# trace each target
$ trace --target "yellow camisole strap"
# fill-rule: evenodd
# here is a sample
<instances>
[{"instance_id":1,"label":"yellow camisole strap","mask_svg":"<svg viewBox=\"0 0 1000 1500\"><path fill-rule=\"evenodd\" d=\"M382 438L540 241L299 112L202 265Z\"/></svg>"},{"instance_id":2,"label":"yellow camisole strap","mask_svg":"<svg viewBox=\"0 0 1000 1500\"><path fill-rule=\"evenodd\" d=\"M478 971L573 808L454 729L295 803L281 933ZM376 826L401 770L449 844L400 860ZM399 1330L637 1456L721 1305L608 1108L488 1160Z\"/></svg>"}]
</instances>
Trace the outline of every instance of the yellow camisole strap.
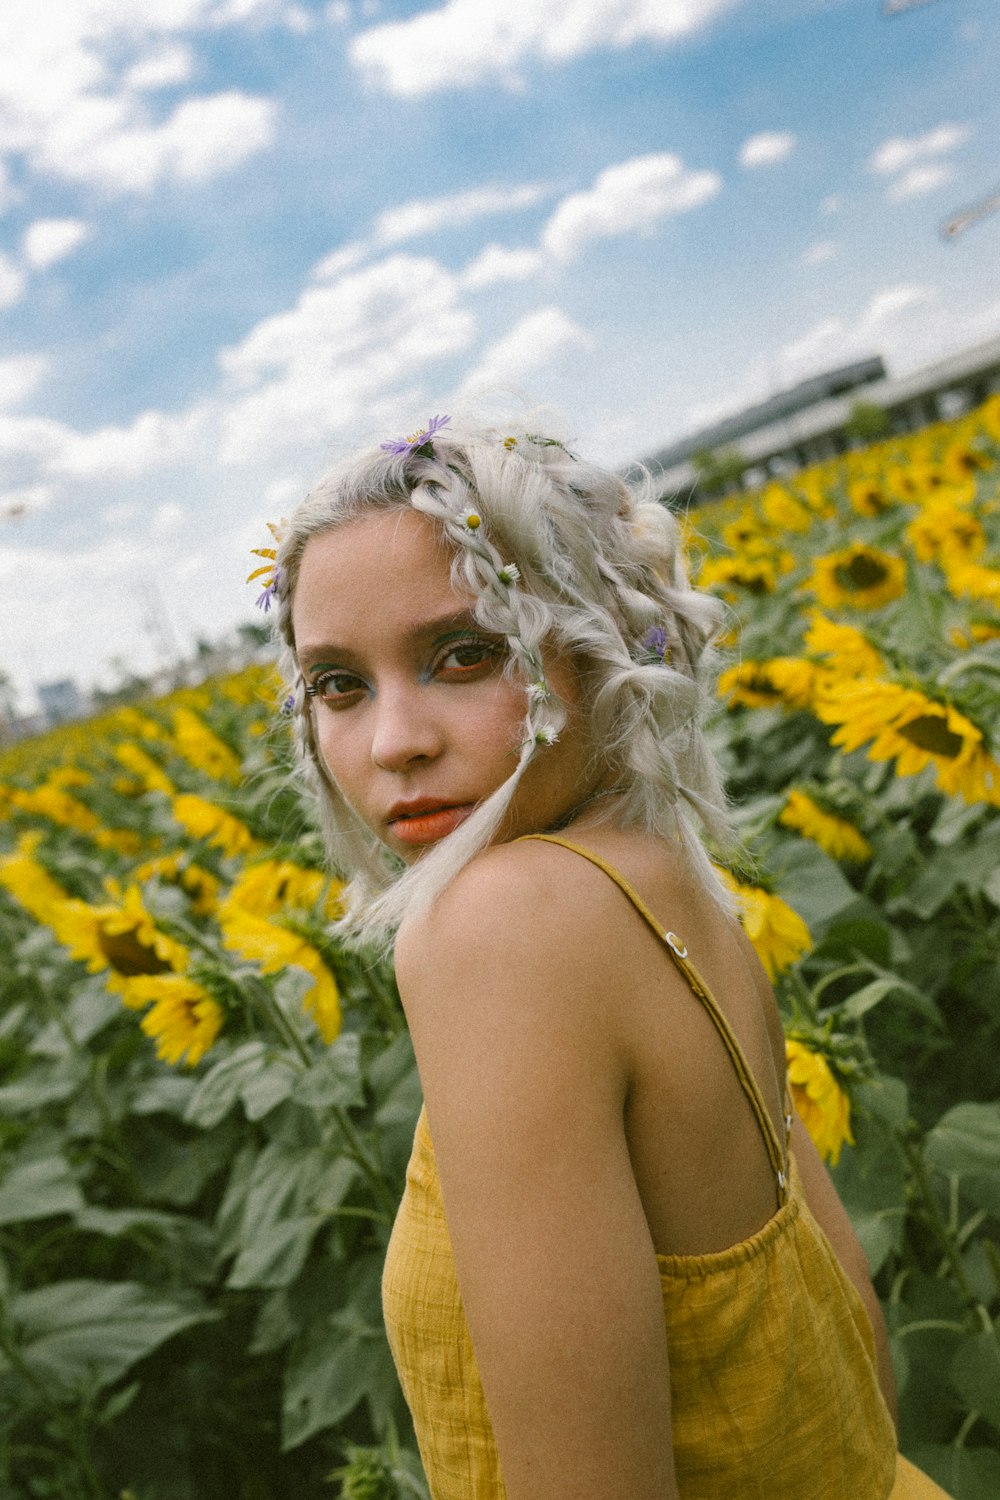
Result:
<instances>
[{"instance_id":1,"label":"yellow camisole strap","mask_svg":"<svg viewBox=\"0 0 1000 1500\"><path fill-rule=\"evenodd\" d=\"M675 964L711 1018L727 1050L743 1090L756 1116L776 1178L779 1204L784 1204L788 1195L788 1172L785 1152L778 1140L774 1125L738 1040L704 980L688 957L687 946L674 932L665 929L626 878L613 866L593 851L554 834L530 834L517 841L539 840L562 846L586 859L599 868L615 882L658 937L666 946Z\"/></svg>"}]
</instances>

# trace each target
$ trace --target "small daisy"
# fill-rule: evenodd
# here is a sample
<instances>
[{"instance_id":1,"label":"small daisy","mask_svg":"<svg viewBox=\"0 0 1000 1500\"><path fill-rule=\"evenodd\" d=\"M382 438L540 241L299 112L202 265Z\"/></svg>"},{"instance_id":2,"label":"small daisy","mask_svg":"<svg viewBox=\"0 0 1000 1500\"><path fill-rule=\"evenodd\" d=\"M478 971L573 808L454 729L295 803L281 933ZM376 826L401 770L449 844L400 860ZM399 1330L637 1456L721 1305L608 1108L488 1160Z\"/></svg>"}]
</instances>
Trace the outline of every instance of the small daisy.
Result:
<instances>
[{"instance_id":1,"label":"small daisy","mask_svg":"<svg viewBox=\"0 0 1000 1500\"><path fill-rule=\"evenodd\" d=\"M543 680L537 680L529 683L527 691L530 700L534 702L546 700L550 696L550 691L547 683Z\"/></svg>"},{"instance_id":2,"label":"small daisy","mask_svg":"<svg viewBox=\"0 0 1000 1500\"><path fill-rule=\"evenodd\" d=\"M465 509L461 514L460 521L467 532L471 534L477 533L482 525L482 518L475 510L469 509Z\"/></svg>"},{"instance_id":3,"label":"small daisy","mask_svg":"<svg viewBox=\"0 0 1000 1500\"><path fill-rule=\"evenodd\" d=\"M543 725L535 731L534 740L536 746L543 747L550 746L558 740L558 735L555 729L549 725Z\"/></svg>"},{"instance_id":4,"label":"small daisy","mask_svg":"<svg viewBox=\"0 0 1000 1500\"><path fill-rule=\"evenodd\" d=\"M517 583L520 579L520 574L518 568L513 563L502 565L497 574L499 581L504 585L509 587Z\"/></svg>"}]
</instances>

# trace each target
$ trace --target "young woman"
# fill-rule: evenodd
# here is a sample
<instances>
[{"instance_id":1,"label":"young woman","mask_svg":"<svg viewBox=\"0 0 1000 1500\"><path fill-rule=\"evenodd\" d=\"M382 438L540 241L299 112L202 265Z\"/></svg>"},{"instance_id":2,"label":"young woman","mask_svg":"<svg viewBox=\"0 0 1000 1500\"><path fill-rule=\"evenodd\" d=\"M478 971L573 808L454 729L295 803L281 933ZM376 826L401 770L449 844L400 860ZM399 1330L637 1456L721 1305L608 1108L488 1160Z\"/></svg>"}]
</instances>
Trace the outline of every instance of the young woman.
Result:
<instances>
[{"instance_id":1,"label":"young woman","mask_svg":"<svg viewBox=\"0 0 1000 1500\"><path fill-rule=\"evenodd\" d=\"M699 723L719 605L688 587L671 515L545 435L456 427L437 417L423 433L365 454L321 484L293 516L278 552L274 585L299 748L318 794L333 863L351 876L348 929L364 939L395 937L395 964L426 1098L383 1278L386 1324L435 1500L879 1500L942 1493L896 1455L888 1342L863 1255L822 1163L788 1102L782 1029L772 991L698 835L726 844L724 798Z\"/></svg>"}]
</instances>

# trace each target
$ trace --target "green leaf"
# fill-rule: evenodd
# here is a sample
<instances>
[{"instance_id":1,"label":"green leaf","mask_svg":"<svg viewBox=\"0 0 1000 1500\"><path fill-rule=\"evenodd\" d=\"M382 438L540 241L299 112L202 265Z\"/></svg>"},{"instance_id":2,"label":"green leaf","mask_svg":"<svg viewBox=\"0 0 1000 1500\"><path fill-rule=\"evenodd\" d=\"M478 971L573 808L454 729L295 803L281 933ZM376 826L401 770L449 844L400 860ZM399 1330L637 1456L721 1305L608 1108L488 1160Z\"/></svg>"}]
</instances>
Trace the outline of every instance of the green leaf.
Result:
<instances>
[{"instance_id":1,"label":"green leaf","mask_svg":"<svg viewBox=\"0 0 1000 1500\"><path fill-rule=\"evenodd\" d=\"M295 1279L305 1262L313 1238L323 1220L317 1213L306 1216L284 1219L264 1225L255 1232L249 1242L237 1257L226 1283L231 1289L242 1289L252 1287L278 1288L286 1286Z\"/></svg>"},{"instance_id":2,"label":"green leaf","mask_svg":"<svg viewBox=\"0 0 1000 1500\"><path fill-rule=\"evenodd\" d=\"M368 1324L350 1308L320 1328L311 1330L291 1354L285 1372L282 1417L283 1452L298 1446L310 1437L341 1420L366 1396L382 1402L386 1388L391 1391L395 1383L383 1329Z\"/></svg>"},{"instance_id":3,"label":"green leaf","mask_svg":"<svg viewBox=\"0 0 1000 1500\"><path fill-rule=\"evenodd\" d=\"M295 1086L293 1096L297 1103L316 1110L322 1110L333 1105L349 1107L364 1103L360 1061L360 1038L355 1032L344 1032L300 1078Z\"/></svg>"},{"instance_id":4,"label":"green leaf","mask_svg":"<svg viewBox=\"0 0 1000 1500\"><path fill-rule=\"evenodd\" d=\"M926 1158L930 1164L946 1174L989 1174L1000 1171L1000 1103L961 1103L949 1110L928 1134L926 1145Z\"/></svg>"},{"instance_id":5,"label":"green leaf","mask_svg":"<svg viewBox=\"0 0 1000 1500\"><path fill-rule=\"evenodd\" d=\"M32 1370L46 1381L64 1388L92 1391L113 1383L153 1350L184 1329L218 1317L193 1295L178 1293L167 1295L134 1282L110 1283L82 1279L61 1282L13 1297L8 1305L11 1320L18 1332L20 1353Z\"/></svg>"},{"instance_id":6,"label":"green leaf","mask_svg":"<svg viewBox=\"0 0 1000 1500\"><path fill-rule=\"evenodd\" d=\"M243 1091L266 1067L266 1044L257 1040L245 1043L213 1065L199 1081L185 1111L184 1118L187 1123L208 1129L219 1123L228 1113Z\"/></svg>"},{"instance_id":7,"label":"green leaf","mask_svg":"<svg viewBox=\"0 0 1000 1500\"><path fill-rule=\"evenodd\" d=\"M62 1103L71 1098L81 1086L82 1079L62 1071L45 1077L32 1073L0 1089L0 1115L30 1114L48 1105Z\"/></svg>"},{"instance_id":8,"label":"green leaf","mask_svg":"<svg viewBox=\"0 0 1000 1500\"><path fill-rule=\"evenodd\" d=\"M870 982L852 994L841 1009L844 1016L852 1020L858 1020L891 995L896 995L906 1005L918 1011L940 1027L944 1027L941 1016L936 1004L913 985L896 975L885 975Z\"/></svg>"},{"instance_id":9,"label":"green leaf","mask_svg":"<svg viewBox=\"0 0 1000 1500\"><path fill-rule=\"evenodd\" d=\"M952 1500L995 1500L1000 1493L1000 1454L991 1449L962 1447L951 1445L921 1443L907 1453L913 1462L945 1489Z\"/></svg>"},{"instance_id":10,"label":"green leaf","mask_svg":"<svg viewBox=\"0 0 1000 1500\"><path fill-rule=\"evenodd\" d=\"M780 862L774 870L779 892L805 921L814 935L835 917L857 901L857 893L845 878L837 864L815 845L806 840L797 840L782 848Z\"/></svg>"},{"instance_id":11,"label":"green leaf","mask_svg":"<svg viewBox=\"0 0 1000 1500\"><path fill-rule=\"evenodd\" d=\"M131 1112L139 1117L160 1113L170 1114L182 1118L199 1081L190 1075L165 1070L145 1081L141 1090L131 1103Z\"/></svg>"},{"instance_id":12,"label":"green leaf","mask_svg":"<svg viewBox=\"0 0 1000 1500\"><path fill-rule=\"evenodd\" d=\"M1000 1433L1000 1345L994 1332L983 1331L975 1339L966 1339L953 1360L950 1371L950 1382L970 1410L978 1410Z\"/></svg>"},{"instance_id":13,"label":"green leaf","mask_svg":"<svg viewBox=\"0 0 1000 1500\"><path fill-rule=\"evenodd\" d=\"M0 1225L42 1219L58 1215L75 1213L84 1203L83 1195L69 1165L62 1156L54 1155L17 1163L9 1170L0 1185Z\"/></svg>"},{"instance_id":14,"label":"green leaf","mask_svg":"<svg viewBox=\"0 0 1000 1500\"><path fill-rule=\"evenodd\" d=\"M255 1077L251 1078L240 1091L239 1097L248 1120L255 1121L262 1118L291 1095L296 1080L302 1076L300 1067L280 1054L270 1059L265 1069Z\"/></svg>"}]
</instances>

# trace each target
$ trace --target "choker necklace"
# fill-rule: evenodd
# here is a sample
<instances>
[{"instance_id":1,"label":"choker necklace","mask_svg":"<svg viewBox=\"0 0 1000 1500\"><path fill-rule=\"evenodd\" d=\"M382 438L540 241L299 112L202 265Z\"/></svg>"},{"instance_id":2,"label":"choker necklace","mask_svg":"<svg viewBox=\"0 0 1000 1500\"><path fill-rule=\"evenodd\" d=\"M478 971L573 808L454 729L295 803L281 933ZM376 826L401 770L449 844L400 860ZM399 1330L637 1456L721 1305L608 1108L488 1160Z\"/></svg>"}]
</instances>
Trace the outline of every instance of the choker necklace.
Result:
<instances>
[{"instance_id":1,"label":"choker necklace","mask_svg":"<svg viewBox=\"0 0 1000 1500\"><path fill-rule=\"evenodd\" d=\"M582 810L592 803L601 798L619 794L624 792L628 789L621 783L612 787L595 791L577 803L560 819L546 828L544 832L552 833L562 830L575 820Z\"/></svg>"}]
</instances>

